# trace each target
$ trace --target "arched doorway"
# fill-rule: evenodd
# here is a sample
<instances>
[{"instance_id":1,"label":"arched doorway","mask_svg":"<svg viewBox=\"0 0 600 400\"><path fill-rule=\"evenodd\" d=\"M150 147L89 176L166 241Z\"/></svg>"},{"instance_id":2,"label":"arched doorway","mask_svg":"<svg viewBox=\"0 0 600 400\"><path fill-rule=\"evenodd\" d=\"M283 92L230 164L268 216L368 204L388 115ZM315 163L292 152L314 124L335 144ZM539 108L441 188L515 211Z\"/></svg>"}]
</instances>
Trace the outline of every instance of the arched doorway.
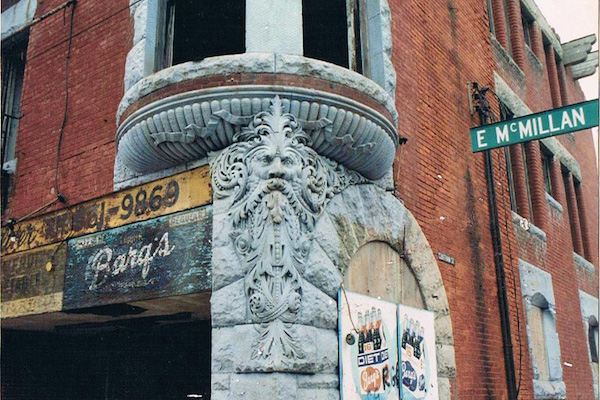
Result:
<instances>
[{"instance_id":1,"label":"arched doorway","mask_svg":"<svg viewBox=\"0 0 600 400\"><path fill-rule=\"evenodd\" d=\"M394 303L398 303L421 309L426 308L424 299L415 276L399 253L388 244L381 241L371 241L360 247L352 257L349 266L344 275L344 284L346 289L355 292L382 299Z\"/></svg>"}]
</instances>

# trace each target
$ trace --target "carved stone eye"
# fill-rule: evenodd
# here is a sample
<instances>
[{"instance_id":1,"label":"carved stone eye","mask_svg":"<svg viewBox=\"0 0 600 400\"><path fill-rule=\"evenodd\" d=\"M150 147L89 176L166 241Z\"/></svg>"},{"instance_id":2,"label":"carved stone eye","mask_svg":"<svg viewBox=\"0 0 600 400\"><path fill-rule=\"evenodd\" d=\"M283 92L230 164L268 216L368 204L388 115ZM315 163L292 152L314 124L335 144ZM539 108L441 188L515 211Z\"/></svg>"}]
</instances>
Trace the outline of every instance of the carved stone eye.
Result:
<instances>
[{"instance_id":1,"label":"carved stone eye","mask_svg":"<svg viewBox=\"0 0 600 400\"><path fill-rule=\"evenodd\" d=\"M294 161L292 158L293 157L283 157L281 160L284 165L288 166L293 165Z\"/></svg>"},{"instance_id":2,"label":"carved stone eye","mask_svg":"<svg viewBox=\"0 0 600 400\"><path fill-rule=\"evenodd\" d=\"M273 156L267 154L260 157L260 161L265 164L271 164L273 161Z\"/></svg>"}]
</instances>

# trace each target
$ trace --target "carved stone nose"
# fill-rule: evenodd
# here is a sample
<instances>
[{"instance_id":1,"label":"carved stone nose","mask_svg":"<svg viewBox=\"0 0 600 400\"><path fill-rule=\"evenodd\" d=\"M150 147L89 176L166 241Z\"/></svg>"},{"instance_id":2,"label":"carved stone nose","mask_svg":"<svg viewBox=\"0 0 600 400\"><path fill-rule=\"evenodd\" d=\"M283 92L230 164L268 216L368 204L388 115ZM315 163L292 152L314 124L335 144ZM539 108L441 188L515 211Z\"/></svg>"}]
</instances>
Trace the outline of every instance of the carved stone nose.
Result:
<instances>
[{"instance_id":1,"label":"carved stone nose","mask_svg":"<svg viewBox=\"0 0 600 400\"><path fill-rule=\"evenodd\" d=\"M275 157L271 166L269 170L269 174L268 177L271 178L283 178L285 175L285 171L282 164L281 160L279 157Z\"/></svg>"}]
</instances>

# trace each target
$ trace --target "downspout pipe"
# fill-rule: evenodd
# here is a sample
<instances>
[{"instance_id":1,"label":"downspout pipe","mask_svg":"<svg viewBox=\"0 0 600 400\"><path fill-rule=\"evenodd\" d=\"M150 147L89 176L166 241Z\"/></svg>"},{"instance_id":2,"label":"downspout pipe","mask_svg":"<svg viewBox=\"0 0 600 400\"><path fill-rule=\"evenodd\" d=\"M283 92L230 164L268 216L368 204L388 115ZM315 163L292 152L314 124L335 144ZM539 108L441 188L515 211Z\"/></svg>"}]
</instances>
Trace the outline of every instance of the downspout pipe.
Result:
<instances>
[{"instance_id":1,"label":"downspout pipe","mask_svg":"<svg viewBox=\"0 0 600 400\"><path fill-rule=\"evenodd\" d=\"M489 215L490 217L490 228L492 239L496 277L498 302L499 306L504 358L508 397L509 400L516 400L518 396L516 381L512 340L506 283L505 270L503 256L501 235L499 225L499 221L492 155L490 150L484 151L485 172L487 187ZM482 126L488 124L488 116L491 111L486 96L487 88L479 89L476 83L473 84L477 112Z\"/></svg>"}]
</instances>

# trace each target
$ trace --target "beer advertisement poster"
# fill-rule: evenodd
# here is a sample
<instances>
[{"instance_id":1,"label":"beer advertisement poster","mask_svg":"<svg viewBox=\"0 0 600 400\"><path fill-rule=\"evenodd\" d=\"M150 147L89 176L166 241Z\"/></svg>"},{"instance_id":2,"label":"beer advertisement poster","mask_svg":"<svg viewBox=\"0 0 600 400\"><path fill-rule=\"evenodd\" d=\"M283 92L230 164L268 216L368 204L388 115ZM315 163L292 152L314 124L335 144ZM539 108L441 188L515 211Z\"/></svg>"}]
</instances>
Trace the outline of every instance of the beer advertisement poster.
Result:
<instances>
[{"instance_id":1,"label":"beer advertisement poster","mask_svg":"<svg viewBox=\"0 0 600 400\"><path fill-rule=\"evenodd\" d=\"M435 346L434 316L432 312L402 305L398 305L398 347L400 351L400 381L401 399L406 400L438 400L437 372Z\"/></svg>"},{"instance_id":2,"label":"beer advertisement poster","mask_svg":"<svg viewBox=\"0 0 600 400\"><path fill-rule=\"evenodd\" d=\"M354 293L340 291L338 298L339 310L341 387L342 400L376 400L399 399L397 379L398 356L397 341L397 305L370 297Z\"/></svg>"}]
</instances>

